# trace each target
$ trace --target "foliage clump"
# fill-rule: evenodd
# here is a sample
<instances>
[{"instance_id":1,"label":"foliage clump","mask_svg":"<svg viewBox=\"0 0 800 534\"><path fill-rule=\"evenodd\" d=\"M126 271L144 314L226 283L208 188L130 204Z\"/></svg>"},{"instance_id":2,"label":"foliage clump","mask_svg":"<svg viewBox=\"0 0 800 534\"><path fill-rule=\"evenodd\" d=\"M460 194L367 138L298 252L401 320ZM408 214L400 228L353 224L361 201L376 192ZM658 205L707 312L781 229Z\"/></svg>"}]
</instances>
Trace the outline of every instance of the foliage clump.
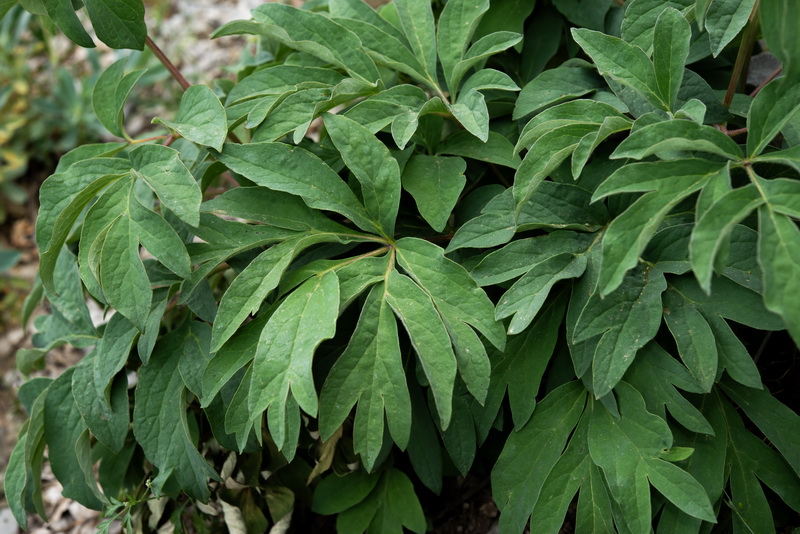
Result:
<instances>
[{"instance_id":1,"label":"foliage clump","mask_svg":"<svg viewBox=\"0 0 800 534\"><path fill-rule=\"evenodd\" d=\"M558 532L573 501L577 532L770 532L800 507L800 418L764 386L758 363L771 336L788 344L800 341L800 135L800 40L786 20L800 20L800 7L788 0L699 0L604 2L493 0L396 0L375 10L360 0L313 1L301 9L273 3L219 29L214 36L256 35L260 53L230 81L188 87L174 115L156 119L170 135L164 143L128 139L122 108L143 72L127 71L124 59L103 72L93 92L99 122L125 142L82 146L66 155L42 188L36 239L42 253L41 280L29 301L48 300L51 314L38 323L37 347L19 353L19 366L28 373L59 343L92 349L82 361L55 380L31 379L19 392L30 417L6 472L6 494L19 522L42 509L38 481L45 453L66 495L143 530L171 520L178 529L193 508L195 528L260 532L277 523L310 529L306 509L335 519L340 532L427 531L425 501L453 474L490 476L502 532ZM115 7L83 1L99 38L116 47L143 48L142 2L129 0ZM759 87L739 91L758 36L784 67ZM44 14L80 45L92 44L69 2L43 1ZM116 312L98 329L86 310L87 297ZM168 497L163 519L144 501Z\"/></svg>"}]
</instances>

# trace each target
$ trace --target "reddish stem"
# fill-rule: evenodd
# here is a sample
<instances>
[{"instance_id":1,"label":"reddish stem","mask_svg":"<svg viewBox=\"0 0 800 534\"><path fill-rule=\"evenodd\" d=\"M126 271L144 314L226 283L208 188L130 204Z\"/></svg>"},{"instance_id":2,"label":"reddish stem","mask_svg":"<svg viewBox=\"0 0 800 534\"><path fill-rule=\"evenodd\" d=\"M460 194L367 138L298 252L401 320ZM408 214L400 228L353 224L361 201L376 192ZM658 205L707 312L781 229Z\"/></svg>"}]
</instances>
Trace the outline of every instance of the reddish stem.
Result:
<instances>
[{"instance_id":1,"label":"reddish stem","mask_svg":"<svg viewBox=\"0 0 800 534\"><path fill-rule=\"evenodd\" d=\"M757 87L750 93L750 97L755 97L764 87L779 76L782 72L782 65L774 71Z\"/></svg>"},{"instance_id":2,"label":"reddish stem","mask_svg":"<svg viewBox=\"0 0 800 534\"><path fill-rule=\"evenodd\" d=\"M191 85L178 69L148 35L146 38L146 44L153 52L159 60L178 82L184 90L188 89Z\"/></svg>"}]
</instances>

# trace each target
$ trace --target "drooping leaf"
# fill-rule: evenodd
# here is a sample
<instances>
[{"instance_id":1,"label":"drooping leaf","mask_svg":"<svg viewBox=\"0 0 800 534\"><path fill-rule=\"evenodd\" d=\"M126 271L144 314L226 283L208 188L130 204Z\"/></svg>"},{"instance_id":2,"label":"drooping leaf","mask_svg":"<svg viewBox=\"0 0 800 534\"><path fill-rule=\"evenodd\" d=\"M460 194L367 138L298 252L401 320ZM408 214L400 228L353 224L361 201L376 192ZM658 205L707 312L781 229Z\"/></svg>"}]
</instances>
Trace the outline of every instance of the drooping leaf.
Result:
<instances>
[{"instance_id":1,"label":"drooping leaf","mask_svg":"<svg viewBox=\"0 0 800 534\"><path fill-rule=\"evenodd\" d=\"M634 533L645 533L651 531L651 502L648 480L661 494L687 514L711 522L715 522L715 515L704 488L690 475L678 467L660 458L661 451L670 448L672 444L672 436L666 421L646 411L645 404L639 392L625 382L620 382L616 389L621 418L617 419L605 410L598 409L593 412L589 428L588 441L591 458L604 472L611 493L620 507L621 514L629 530Z\"/></svg>"},{"instance_id":2,"label":"drooping leaf","mask_svg":"<svg viewBox=\"0 0 800 534\"><path fill-rule=\"evenodd\" d=\"M717 57L722 51L740 32L747 22L755 5L755 0L714 0L708 5L704 19L711 43L712 56Z\"/></svg>"},{"instance_id":3,"label":"drooping leaf","mask_svg":"<svg viewBox=\"0 0 800 534\"><path fill-rule=\"evenodd\" d=\"M396 255L399 265L424 289L429 293L435 305L444 316L450 316L470 325L482 334L496 347L501 350L506 345L502 324L494 320L492 303L463 267L445 257L443 249L430 242L416 238L403 238L397 242Z\"/></svg>"},{"instance_id":4,"label":"drooping leaf","mask_svg":"<svg viewBox=\"0 0 800 534\"><path fill-rule=\"evenodd\" d=\"M523 429L510 435L492 471L492 483L494 496L501 513L501 529L511 532L522 532L534 506L538 499L546 478L558 460L570 434L577 423L586 402L586 392L578 382L571 382L551 392L539 405L530 420Z\"/></svg>"},{"instance_id":5,"label":"drooping leaf","mask_svg":"<svg viewBox=\"0 0 800 534\"><path fill-rule=\"evenodd\" d=\"M48 448L48 456L53 472L64 487L63 492L64 496L76 500L85 506L96 509L101 508L105 501L98 489L92 471L84 472L76 447L79 440L88 440L88 435L83 435L87 428L73 396L72 380L75 369L70 368L53 382L48 389L44 410L44 435Z\"/></svg>"},{"instance_id":6,"label":"drooping leaf","mask_svg":"<svg viewBox=\"0 0 800 534\"><path fill-rule=\"evenodd\" d=\"M380 283L370 291L350 342L329 373L320 395L320 430L322 439L327 440L342 423L357 402L357 407L354 428L354 451L360 455L367 470L371 471L381 450L384 433L384 412L393 439L402 450L407 446L411 430L411 404L405 378L398 337L396 321L384 297L385 286Z\"/></svg>"},{"instance_id":7,"label":"drooping leaf","mask_svg":"<svg viewBox=\"0 0 800 534\"><path fill-rule=\"evenodd\" d=\"M287 401L290 394L296 401L296 405L312 416L317 415L318 403L311 368L313 354L320 342L334 336L339 303L339 279L332 271L309 280L289 295L274 312L263 329L255 354L248 406L251 419L269 408L268 421L273 440L278 448L282 450L286 438L285 429L291 406Z\"/></svg>"},{"instance_id":8,"label":"drooping leaf","mask_svg":"<svg viewBox=\"0 0 800 534\"><path fill-rule=\"evenodd\" d=\"M764 301L768 309L782 316L793 339L800 342L800 303L791 296L800 283L800 233L795 222L788 217L778 213L768 205L759 207L759 226L758 259L763 273L764 287Z\"/></svg>"},{"instance_id":9,"label":"drooping leaf","mask_svg":"<svg viewBox=\"0 0 800 534\"><path fill-rule=\"evenodd\" d=\"M691 393L700 393L704 390L683 366L655 342L647 344L640 352L641 356L636 359L626 375L626 380L643 394L648 410L665 419L665 408L672 417L687 429L697 433L713 435L714 430L709 422L696 407L679 393L678 389Z\"/></svg>"},{"instance_id":10,"label":"drooping leaf","mask_svg":"<svg viewBox=\"0 0 800 534\"><path fill-rule=\"evenodd\" d=\"M431 226L435 230L441 232L445 226L466 182L464 174L466 163L462 158L454 157L415 155L407 163L403 171L402 180L403 188L412 195L422 216Z\"/></svg>"},{"instance_id":11,"label":"drooping leaf","mask_svg":"<svg viewBox=\"0 0 800 534\"><path fill-rule=\"evenodd\" d=\"M452 396L457 367L456 358L446 328L429 295L408 277L392 270L387 277L385 298L406 329L431 387L442 428L446 429L449 424L452 411Z\"/></svg>"},{"instance_id":12,"label":"drooping leaf","mask_svg":"<svg viewBox=\"0 0 800 534\"><path fill-rule=\"evenodd\" d=\"M269 248L257 256L237 277L222 297L217 315L214 321L211 350L215 352L233 335L248 316L257 312L267 295L278 286L285 270L296 256L305 249L318 243L339 241L338 237L332 234L321 234L314 233L300 235Z\"/></svg>"},{"instance_id":13,"label":"drooping leaf","mask_svg":"<svg viewBox=\"0 0 800 534\"><path fill-rule=\"evenodd\" d=\"M68 38L78 45L85 48L94 48L95 45L91 37L86 31L76 13L71 1L69 0L43 0L43 3L49 17Z\"/></svg>"},{"instance_id":14,"label":"drooping leaf","mask_svg":"<svg viewBox=\"0 0 800 534\"><path fill-rule=\"evenodd\" d=\"M168 479L174 479L181 489L194 498L205 502L209 497L208 478L219 480L217 474L198 451L191 437L187 411L187 391L179 369L186 329L177 329L160 340L148 365L141 368L138 375L133 414L133 432L145 455L159 469L159 473L150 486L158 496Z\"/></svg>"},{"instance_id":15,"label":"drooping leaf","mask_svg":"<svg viewBox=\"0 0 800 534\"><path fill-rule=\"evenodd\" d=\"M114 135L118 137L125 137L123 124L124 120L123 109L126 101L133 87L140 77L144 74L145 70L133 71L125 74L126 57L115 62L99 76L92 91L92 104L96 115L105 128Z\"/></svg>"},{"instance_id":16,"label":"drooping leaf","mask_svg":"<svg viewBox=\"0 0 800 534\"><path fill-rule=\"evenodd\" d=\"M140 50L144 48L145 40L147 32L144 17L145 10L143 0L83 0L90 18L95 32L100 40L112 48L120 49L125 48Z\"/></svg>"},{"instance_id":17,"label":"drooping leaf","mask_svg":"<svg viewBox=\"0 0 800 534\"><path fill-rule=\"evenodd\" d=\"M572 306L579 305L580 312L571 335L573 344L588 341L597 336L592 354L592 380L595 396L600 397L608 392L617 384L633 361L639 349L655 336L661 323L662 305L661 294L666 288L666 281L657 268L646 268L641 266L627 273L619 288L601 298L600 292L591 293L586 300L575 301L574 296Z\"/></svg>"}]
</instances>

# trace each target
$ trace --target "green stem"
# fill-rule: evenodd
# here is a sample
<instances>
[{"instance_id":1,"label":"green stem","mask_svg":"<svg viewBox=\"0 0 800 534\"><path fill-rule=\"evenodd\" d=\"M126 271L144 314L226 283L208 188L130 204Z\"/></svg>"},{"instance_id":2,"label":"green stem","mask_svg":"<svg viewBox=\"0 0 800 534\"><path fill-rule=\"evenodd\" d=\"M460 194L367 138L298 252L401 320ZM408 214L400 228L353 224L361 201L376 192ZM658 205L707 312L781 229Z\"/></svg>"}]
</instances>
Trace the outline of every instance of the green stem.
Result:
<instances>
[{"instance_id":1,"label":"green stem","mask_svg":"<svg viewBox=\"0 0 800 534\"><path fill-rule=\"evenodd\" d=\"M748 21L743 32L742 38L727 91L722 104L727 108L729 107L744 75L746 77L747 71L758 31L758 20L759 0L756 0Z\"/></svg>"}]
</instances>

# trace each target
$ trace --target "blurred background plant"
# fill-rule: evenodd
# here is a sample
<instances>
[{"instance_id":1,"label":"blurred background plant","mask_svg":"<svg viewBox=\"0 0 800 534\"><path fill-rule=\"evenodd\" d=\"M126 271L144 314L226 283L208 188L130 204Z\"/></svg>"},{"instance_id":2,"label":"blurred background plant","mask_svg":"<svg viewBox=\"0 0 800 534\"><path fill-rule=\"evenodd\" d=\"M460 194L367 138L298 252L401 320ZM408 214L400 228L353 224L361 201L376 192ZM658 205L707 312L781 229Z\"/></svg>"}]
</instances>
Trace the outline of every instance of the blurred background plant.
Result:
<instances>
[{"instance_id":1,"label":"blurred background plant","mask_svg":"<svg viewBox=\"0 0 800 534\"><path fill-rule=\"evenodd\" d=\"M101 137L102 128L93 115L91 104L91 90L100 68L98 52L90 51L77 76L67 59L72 53L72 46L65 49L53 45L54 29L46 27L40 18L32 15L18 6L13 6L0 22L0 223L5 222L9 215L21 216L39 180L51 170L60 155L80 144Z\"/></svg>"}]
</instances>

